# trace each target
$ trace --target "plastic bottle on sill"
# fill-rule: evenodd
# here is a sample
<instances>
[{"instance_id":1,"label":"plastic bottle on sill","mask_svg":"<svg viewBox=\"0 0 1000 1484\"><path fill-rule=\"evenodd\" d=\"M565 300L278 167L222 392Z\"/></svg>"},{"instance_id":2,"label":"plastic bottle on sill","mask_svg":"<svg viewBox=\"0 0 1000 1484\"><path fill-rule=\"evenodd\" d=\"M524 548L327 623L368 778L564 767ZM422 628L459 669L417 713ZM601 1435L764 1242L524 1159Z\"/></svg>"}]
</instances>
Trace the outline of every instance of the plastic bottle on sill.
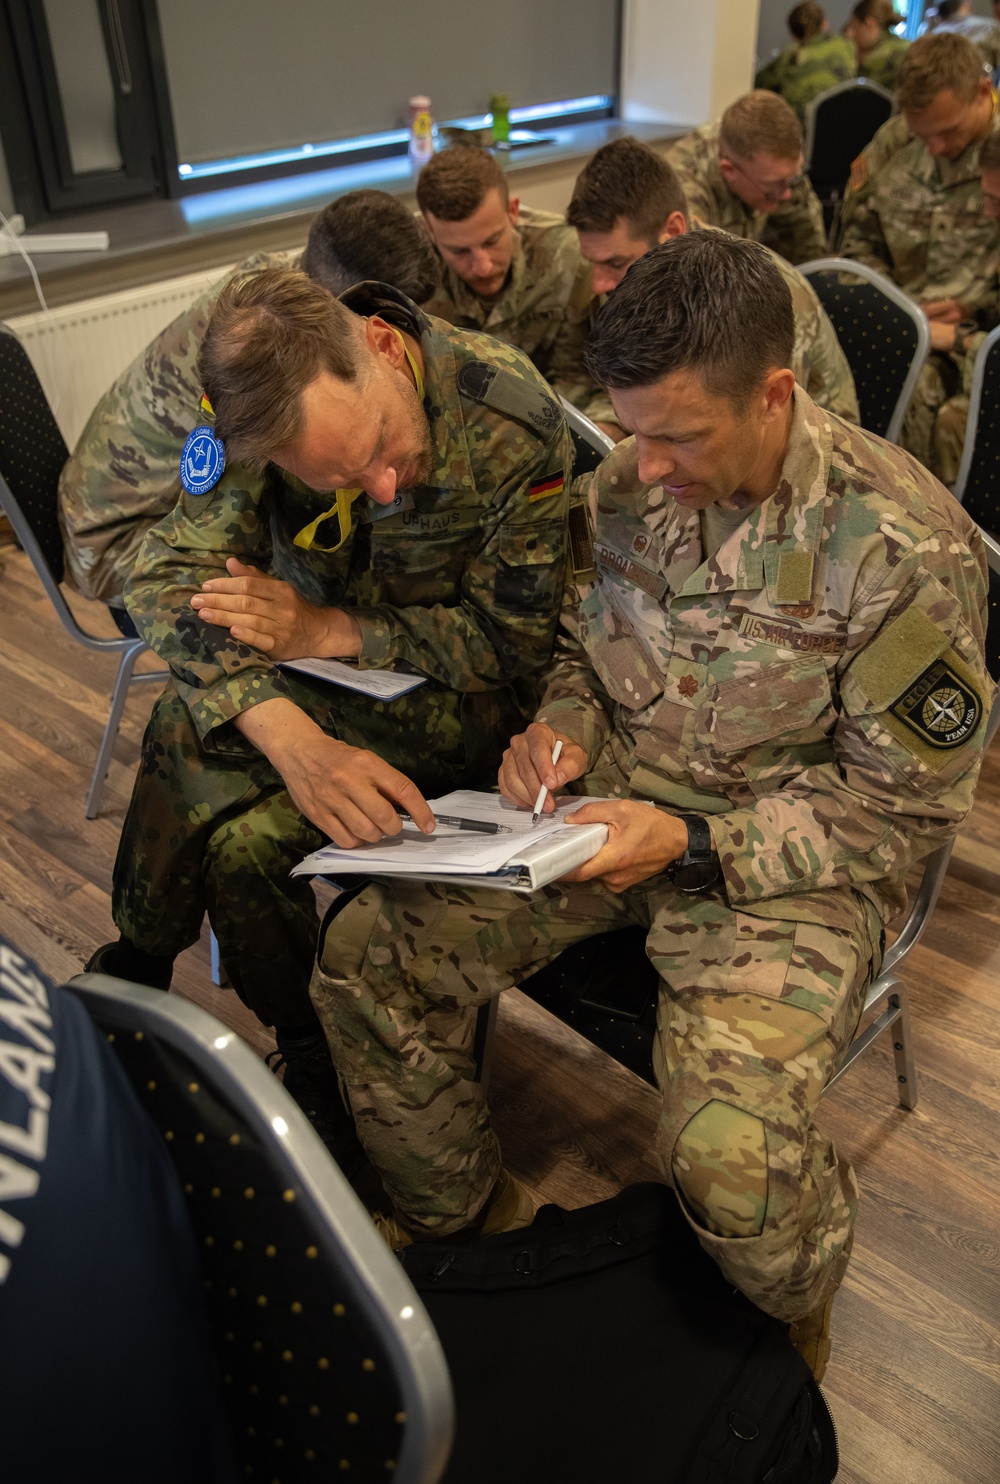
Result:
<instances>
[{"instance_id":1,"label":"plastic bottle on sill","mask_svg":"<svg viewBox=\"0 0 1000 1484\"><path fill-rule=\"evenodd\" d=\"M489 104L492 120L491 130L493 143L498 145L508 146L510 127L509 120L509 97L505 95L492 95Z\"/></svg>"},{"instance_id":2,"label":"plastic bottle on sill","mask_svg":"<svg viewBox=\"0 0 1000 1484\"><path fill-rule=\"evenodd\" d=\"M424 95L417 95L409 99L409 125L410 129L409 156L414 166L421 167L431 159L434 153L433 124L431 113L431 99Z\"/></svg>"}]
</instances>

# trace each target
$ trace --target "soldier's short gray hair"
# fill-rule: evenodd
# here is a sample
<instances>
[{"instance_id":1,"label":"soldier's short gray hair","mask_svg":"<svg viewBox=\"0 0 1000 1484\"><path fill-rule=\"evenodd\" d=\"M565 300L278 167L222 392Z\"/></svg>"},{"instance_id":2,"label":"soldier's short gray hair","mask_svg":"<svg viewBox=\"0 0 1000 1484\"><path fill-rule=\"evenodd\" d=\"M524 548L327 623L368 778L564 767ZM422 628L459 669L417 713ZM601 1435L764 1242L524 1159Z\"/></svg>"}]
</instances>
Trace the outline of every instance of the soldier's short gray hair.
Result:
<instances>
[{"instance_id":1,"label":"soldier's short gray hair","mask_svg":"<svg viewBox=\"0 0 1000 1484\"><path fill-rule=\"evenodd\" d=\"M696 230L654 247L632 267L596 318L586 356L587 367L596 381L614 391L649 386L680 370L699 372L708 392L727 397L742 413L769 371L792 366L795 326L790 290L766 249L758 244L713 231Z\"/></svg>"}]
</instances>

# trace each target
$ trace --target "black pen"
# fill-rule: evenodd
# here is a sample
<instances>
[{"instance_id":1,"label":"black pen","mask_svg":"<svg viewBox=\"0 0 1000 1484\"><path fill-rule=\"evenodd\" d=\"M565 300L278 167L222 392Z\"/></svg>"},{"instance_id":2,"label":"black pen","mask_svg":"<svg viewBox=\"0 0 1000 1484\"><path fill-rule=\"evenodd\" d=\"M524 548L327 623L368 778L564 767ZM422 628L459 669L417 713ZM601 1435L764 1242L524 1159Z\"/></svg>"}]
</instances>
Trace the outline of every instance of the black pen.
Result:
<instances>
[{"instance_id":1,"label":"black pen","mask_svg":"<svg viewBox=\"0 0 1000 1484\"><path fill-rule=\"evenodd\" d=\"M492 822L475 820L458 816L442 815L435 815L436 823L448 825L466 831L487 834L513 833L513 828ZM413 823L412 816L400 810L396 810L402 820Z\"/></svg>"}]
</instances>

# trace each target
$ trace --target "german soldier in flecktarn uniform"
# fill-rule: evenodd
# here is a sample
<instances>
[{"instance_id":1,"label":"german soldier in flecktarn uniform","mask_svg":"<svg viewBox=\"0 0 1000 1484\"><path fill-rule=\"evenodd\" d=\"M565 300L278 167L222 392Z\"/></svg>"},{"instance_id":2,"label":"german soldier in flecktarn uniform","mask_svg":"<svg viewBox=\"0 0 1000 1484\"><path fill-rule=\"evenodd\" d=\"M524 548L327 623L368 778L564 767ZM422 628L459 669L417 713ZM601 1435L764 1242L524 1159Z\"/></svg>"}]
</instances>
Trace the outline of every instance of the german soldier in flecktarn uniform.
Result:
<instances>
[{"instance_id":1,"label":"german soldier in flecktarn uniform","mask_svg":"<svg viewBox=\"0 0 1000 1484\"><path fill-rule=\"evenodd\" d=\"M197 940L206 906L233 986L264 1023L274 1025L288 1068L286 1083L335 1146L339 1090L308 993L317 924L312 887L288 872L328 838L347 846L400 830L397 807L432 828L425 797L495 774L505 739L533 716L557 626L566 572L569 442L562 410L521 351L429 318L387 284L360 284L338 301L300 273L284 270L232 282L219 294L198 366L216 422L193 433L185 459L187 486L176 508L149 532L125 592L138 632L170 666L171 678L152 715L114 872L113 913L122 941L95 954L94 967L166 988L176 954ZM397 699L378 699L279 667L280 660L333 657L367 670L402 670L424 682ZM229 465L218 478L222 439Z\"/></svg>"},{"instance_id":2,"label":"german soldier in flecktarn uniform","mask_svg":"<svg viewBox=\"0 0 1000 1484\"><path fill-rule=\"evenodd\" d=\"M312 990L364 1142L394 1203L397 1244L522 1223L470 1052L477 1007L575 942L600 932L641 923L661 985L655 1064L664 1102L657 1136L664 1172L698 1238L732 1283L784 1322L818 1374L826 1361L829 1306L848 1264L858 1193L853 1171L813 1123L818 1100L853 1036L866 988L880 967L884 927L903 906L907 870L953 834L971 803L993 689L983 663L987 574L977 527L913 457L816 407L788 369L795 333L787 285L760 246L697 230L655 247L633 267L597 318L588 359L629 437L595 471L597 583L564 628L580 641L563 649L534 724L512 740L499 775L504 794L529 810L541 784L594 794L571 818L608 823L609 843L581 869L530 896L382 880L370 884L325 923Z\"/></svg>"}]
</instances>

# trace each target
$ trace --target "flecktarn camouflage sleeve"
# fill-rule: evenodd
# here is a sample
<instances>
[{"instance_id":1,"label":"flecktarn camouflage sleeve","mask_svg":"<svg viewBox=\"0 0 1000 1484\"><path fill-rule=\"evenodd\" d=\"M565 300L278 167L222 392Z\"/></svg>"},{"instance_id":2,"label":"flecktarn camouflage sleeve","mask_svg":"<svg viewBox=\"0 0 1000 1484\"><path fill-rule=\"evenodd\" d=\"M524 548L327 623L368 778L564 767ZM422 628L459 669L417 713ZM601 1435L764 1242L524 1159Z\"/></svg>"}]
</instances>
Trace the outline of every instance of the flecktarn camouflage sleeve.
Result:
<instances>
[{"instance_id":1,"label":"flecktarn camouflage sleeve","mask_svg":"<svg viewBox=\"0 0 1000 1484\"><path fill-rule=\"evenodd\" d=\"M125 592L128 609L142 637L169 666L180 694L202 739L258 702L289 695L280 670L262 652L234 639L227 629L205 623L191 607L191 598L213 577L226 576L226 559L231 556L268 571L271 557L270 535L258 512L262 480L235 467L207 496L195 497L185 493L173 511L148 532Z\"/></svg>"},{"instance_id":2,"label":"flecktarn camouflage sleeve","mask_svg":"<svg viewBox=\"0 0 1000 1484\"><path fill-rule=\"evenodd\" d=\"M562 419L544 441L508 423L509 435L494 445L494 456L500 461L509 450L508 464L483 522L483 542L462 575L462 600L456 604L356 606L350 610L362 628L361 664L374 668L402 660L447 687L462 692L480 691L541 670L551 654L565 576L572 445Z\"/></svg>"},{"instance_id":3,"label":"flecktarn camouflage sleeve","mask_svg":"<svg viewBox=\"0 0 1000 1484\"><path fill-rule=\"evenodd\" d=\"M985 565L978 540L971 551L952 529L929 533L897 563L886 560L874 574L864 573L863 597L851 619L849 654L841 666L839 707L823 714L833 718L833 758L808 768L778 792L761 798L754 807L712 816L708 820L732 905L749 904L775 896L900 877L913 864L949 838L969 811L981 760L984 735L995 688L984 668ZM788 705L789 724L795 726L795 696L772 695L772 711ZM819 742L825 722L813 709ZM768 746L779 746L771 721Z\"/></svg>"}]
</instances>

